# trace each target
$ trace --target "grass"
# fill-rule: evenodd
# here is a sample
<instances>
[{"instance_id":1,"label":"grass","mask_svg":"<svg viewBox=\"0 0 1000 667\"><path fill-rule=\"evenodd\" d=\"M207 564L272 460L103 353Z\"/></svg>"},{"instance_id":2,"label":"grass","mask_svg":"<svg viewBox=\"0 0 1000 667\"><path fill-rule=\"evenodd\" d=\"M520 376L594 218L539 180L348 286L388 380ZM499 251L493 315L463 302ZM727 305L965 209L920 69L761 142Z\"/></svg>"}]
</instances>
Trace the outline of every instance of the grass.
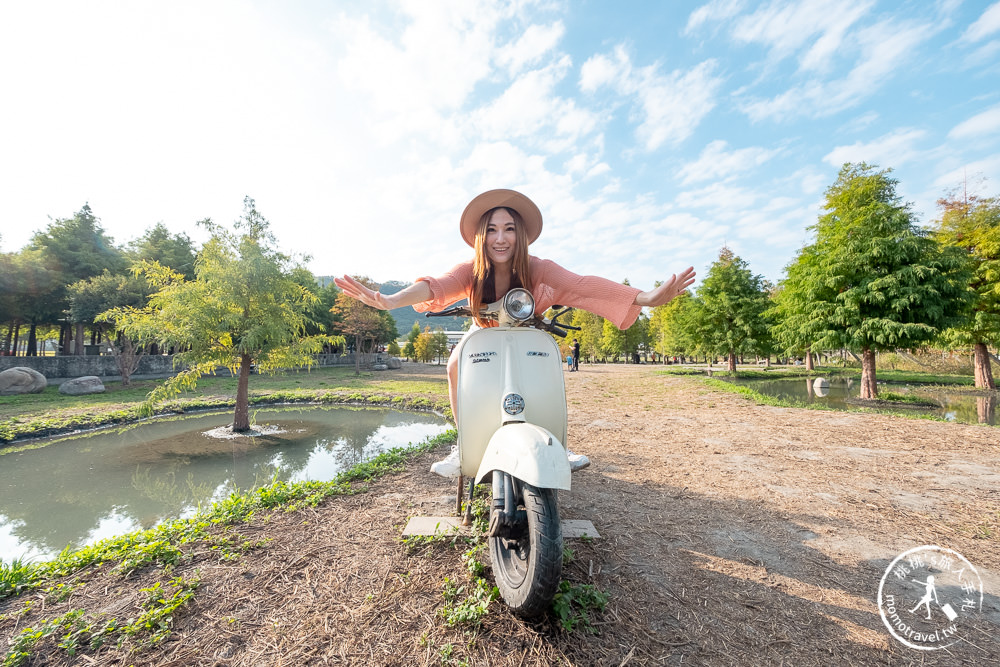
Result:
<instances>
[{"instance_id":1,"label":"grass","mask_svg":"<svg viewBox=\"0 0 1000 667\"><path fill-rule=\"evenodd\" d=\"M82 583L58 581L93 567L108 565L123 577L140 568L156 568L165 573L178 564L189 560L190 547L197 543L224 549L231 560L263 543L243 539L226 528L249 521L262 512L289 511L316 505L328 497L362 492L364 488L356 484L401 471L410 458L457 439L453 430L415 445L392 449L337 475L329 482L277 482L259 489L235 493L190 518L177 520L150 529L108 539L75 551L66 550L53 560L45 562L18 560L8 563L0 562L0 601L41 589L52 600L65 599ZM125 620L87 617L82 610L72 610L56 617L42 618L13 638L0 664L5 667L24 664L32 659L35 646L47 637L61 637L57 647L72 657L81 648L96 649L113 640L120 646L128 643L138 649L161 642L170 634L174 615L194 597L199 583L197 576L186 580L179 576L140 590L148 596L138 617ZM31 610L33 599L25 600L25 611ZM478 590L475 594L481 604L485 598ZM476 613L471 604L462 611Z\"/></svg>"},{"instance_id":2,"label":"grass","mask_svg":"<svg viewBox=\"0 0 1000 667\"><path fill-rule=\"evenodd\" d=\"M448 413L447 380L443 373L439 380L414 379L378 373L365 373L355 377L353 367L323 367L277 375L255 375L250 380L251 404L293 403L361 404L382 405L407 409L425 409ZM126 388L116 382L106 383L106 393L81 396L59 395L57 387L48 387L43 393L0 397L0 444L24 438L40 437L77 430L133 422L140 418L140 407L149 392L163 381L139 381ZM178 413L233 406L238 380L232 377L208 376L199 381L197 389L159 405L158 414Z\"/></svg>"}]
</instances>

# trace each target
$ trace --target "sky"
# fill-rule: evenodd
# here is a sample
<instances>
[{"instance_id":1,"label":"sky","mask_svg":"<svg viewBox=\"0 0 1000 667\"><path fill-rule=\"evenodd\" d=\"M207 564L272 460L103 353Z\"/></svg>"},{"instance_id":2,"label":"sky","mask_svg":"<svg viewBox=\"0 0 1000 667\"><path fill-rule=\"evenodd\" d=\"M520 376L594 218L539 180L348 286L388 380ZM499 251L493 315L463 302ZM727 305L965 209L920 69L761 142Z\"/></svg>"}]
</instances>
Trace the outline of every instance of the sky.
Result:
<instances>
[{"instance_id":1,"label":"sky","mask_svg":"<svg viewBox=\"0 0 1000 667\"><path fill-rule=\"evenodd\" d=\"M937 199L964 185L982 196L1000 195L1000 1L737 0L633 2L440 0L132 2L0 0L0 250L17 251L54 219L70 217L86 203L119 245L134 239L159 222L201 244L206 238L202 218L229 225L241 215L246 195L270 222L282 251L303 259L315 275L361 274L383 282L441 274L472 255L458 234L459 215L474 195L492 188L516 188L537 202L545 227L531 252L578 273L599 275L645 288L692 264L702 277L725 245L749 263L751 271L778 282L821 213L825 193L844 163L864 161L892 170L920 225L938 217Z\"/></svg>"}]
</instances>

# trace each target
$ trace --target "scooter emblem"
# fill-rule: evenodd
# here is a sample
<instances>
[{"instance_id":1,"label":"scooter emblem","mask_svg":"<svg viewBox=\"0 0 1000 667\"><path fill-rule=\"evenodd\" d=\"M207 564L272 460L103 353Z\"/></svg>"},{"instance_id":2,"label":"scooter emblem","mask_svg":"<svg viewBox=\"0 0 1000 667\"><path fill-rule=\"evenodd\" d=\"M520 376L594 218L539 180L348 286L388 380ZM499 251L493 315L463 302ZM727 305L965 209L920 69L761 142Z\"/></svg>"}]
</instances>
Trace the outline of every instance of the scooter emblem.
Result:
<instances>
[{"instance_id":1,"label":"scooter emblem","mask_svg":"<svg viewBox=\"0 0 1000 667\"><path fill-rule=\"evenodd\" d=\"M523 398L520 395L513 393L506 395L503 401L503 406L506 413L510 415L515 415L519 414L523 411L525 406Z\"/></svg>"}]
</instances>

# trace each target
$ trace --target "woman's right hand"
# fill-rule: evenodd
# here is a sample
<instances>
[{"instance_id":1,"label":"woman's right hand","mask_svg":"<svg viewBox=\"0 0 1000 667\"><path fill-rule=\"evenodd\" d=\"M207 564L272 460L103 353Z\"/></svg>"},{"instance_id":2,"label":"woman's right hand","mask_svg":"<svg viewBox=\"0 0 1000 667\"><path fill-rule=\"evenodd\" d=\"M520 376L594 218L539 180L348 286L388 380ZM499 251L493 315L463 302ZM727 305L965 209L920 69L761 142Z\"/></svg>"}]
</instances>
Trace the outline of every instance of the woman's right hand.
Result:
<instances>
[{"instance_id":1,"label":"woman's right hand","mask_svg":"<svg viewBox=\"0 0 1000 667\"><path fill-rule=\"evenodd\" d=\"M395 307L389 303L386 296L377 291L370 289L360 282L349 276L345 275L342 278L334 278L335 284L347 295L358 300L371 307L382 310L388 310Z\"/></svg>"}]
</instances>

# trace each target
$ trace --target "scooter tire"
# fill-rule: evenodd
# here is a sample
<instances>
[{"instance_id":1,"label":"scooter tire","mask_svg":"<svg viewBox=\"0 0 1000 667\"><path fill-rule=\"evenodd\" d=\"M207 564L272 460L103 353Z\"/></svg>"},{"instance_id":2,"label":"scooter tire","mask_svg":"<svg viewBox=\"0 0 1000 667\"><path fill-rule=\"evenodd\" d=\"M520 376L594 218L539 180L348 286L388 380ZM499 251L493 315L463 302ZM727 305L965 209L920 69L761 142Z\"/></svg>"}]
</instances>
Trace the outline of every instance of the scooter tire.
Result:
<instances>
[{"instance_id":1,"label":"scooter tire","mask_svg":"<svg viewBox=\"0 0 1000 667\"><path fill-rule=\"evenodd\" d=\"M534 617L543 613L549 608L561 582L563 542L555 489L538 489L522 482L522 502L527 515L527 533L517 540L495 537L489 538L490 557L496 583L502 599L516 615L526 618Z\"/></svg>"}]
</instances>

